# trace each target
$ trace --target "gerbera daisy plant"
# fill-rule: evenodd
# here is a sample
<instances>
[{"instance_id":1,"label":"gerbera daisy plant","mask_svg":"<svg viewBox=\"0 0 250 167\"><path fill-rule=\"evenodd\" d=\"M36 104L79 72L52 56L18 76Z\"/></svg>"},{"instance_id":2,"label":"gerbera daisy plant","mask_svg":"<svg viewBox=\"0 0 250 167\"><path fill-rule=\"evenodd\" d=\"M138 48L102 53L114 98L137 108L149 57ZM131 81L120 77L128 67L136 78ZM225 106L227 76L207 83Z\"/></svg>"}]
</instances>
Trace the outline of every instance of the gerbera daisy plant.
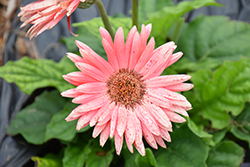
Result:
<instances>
[{"instance_id":1,"label":"gerbera daisy plant","mask_svg":"<svg viewBox=\"0 0 250 167\"><path fill-rule=\"evenodd\" d=\"M80 71L78 72L73 72L63 76L66 80L77 87L63 92L61 96L74 98L72 102L80 105L72 111L66 119L68 121L72 121L78 119L77 130L81 129L88 125L95 126L93 132L93 137L97 137L100 133L100 145L103 146L109 137L114 137L116 151L119 155L122 148L124 135L129 150L133 153L133 144L141 155L145 155L145 149L142 139L142 135L150 146L157 149L157 144L166 149L163 139L169 142L171 141L169 133L173 131L171 122L176 122L181 123L187 121L181 115L188 117L187 110L191 110L191 105L184 96L175 92L189 90L194 86L189 83L182 83L192 78L188 75L166 75L160 76L164 69L177 61L182 56L182 52L173 53L176 47L175 42L169 42L155 49L155 41L153 37L147 43L151 30L151 24L146 26L142 25L141 33L139 34L135 26L129 31L126 42L124 44L124 36L123 29L119 28L115 34L114 43L107 30L101 27L100 31L102 38L102 43L107 55L108 62L83 43L76 40L76 45L78 46L81 56L71 53L67 54L68 58L72 60Z\"/></svg>"},{"instance_id":2,"label":"gerbera daisy plant","mask_svg":"<svg viewBox=\"0 0 250 167\"><path fill-rule=\"evenodd\" d=\"M78 131L89 125L94 128L92 136L95 138L100 134L100 145L104 146L109 137L114 137L116 152L119 155L122 149L124 137L130 152L133 153L133 145L141 155L145 156L145 149L143 141L143 137L151 147L158 149L157 143L162 147L166 148L164 140L170 142L171 140L169 132L172 132L172 122L182 123L187 120L183 117L188 117L187 110L191 110L192 106L184 96L177 92L187 91L193 88L193 84L184 82L189 80L192 77L184 74L180 75L166 75L160 76L163 71L172 64L176 62L184 54L181 52L173 53L177 46L172 42L168 42L160 46L155 49L155 41L153 36L148 42L153 24L141 25L141 33L138 32L138 1L134 0L132 3L132 14L133 26L129 32L125 43L123 29L121 26L114 35L108 16L100 0L40 0L20 8L21 12L18 14L24 22L21 27L25 26L30 23L34 25L26 33L30 35L30 39L37 36L47 29L52 29L66 14L68 19L68 25L69 31L73 34L70 29L70 15L74 12L77 7L83 8L91 6L95 2L100 12L105 28L100 27L103 48L105 49L108 62L85 44L77 40L75 42L81 55L81 57L73 53L67 53L68 58L74 62L79 71L63 75L64 79L76 87L65 91L61 93L62 96L74 98L72 102L80 105L77 107L67 116L66 121L78 120L76 128Z\"/></svg>"},{"instance_id":3,"label":"gerbera daisy plant","mask_svg":"<svg viewBox=\"0 0 250 167\"><path fill-rule=\"evenodd\" d=\"M174 166L183 167L191 167L224 166L233 167L241 165L244 154L243 149L238 145L232 139L243 145L242 140L249 142L250 106L250 96L249 71L250 67L249 52L249 37L250 27L248 23L237 22L221 17L208 17L202 16L195 19L190 23L185 23L181 15L193 9L210 5L220 5L213 0L196 0L182 2L175 6L173 2L167 1L132 0L132 17L118 15L109 18L101 0L37 0L20 8L19 14L21 27L31 25L26 34L31 39L41 40L45 38L35 38L46 30L53 28L63 17L67 17L68 28L73 36L61 38L68 50L66 54L59 63L45 59L36 60L26 57L14 62L9 62L0 69L0 76L9 82L14 82L26 94L33 94L34 102L17 113L7 130L7 134L14 135L20 133L28 143L52 147L50 143L59 143L58 150L41 157L36 156L31 158L40 166L49 166L80 167L85 166L92 167L123 166L139 167L143 166L164 167ZM73 24L77 29L75 34L71 31L70 18L78 8L86 10L93 4L100 13L100 17L79 23ZM41 95L36 94L38 88L45 88ZM3 148L8 149L11 145L7 143ZM118 1L108 1L117 4ZM245 54L245 58L238 57Z\"/></svg>"}]
</instances>

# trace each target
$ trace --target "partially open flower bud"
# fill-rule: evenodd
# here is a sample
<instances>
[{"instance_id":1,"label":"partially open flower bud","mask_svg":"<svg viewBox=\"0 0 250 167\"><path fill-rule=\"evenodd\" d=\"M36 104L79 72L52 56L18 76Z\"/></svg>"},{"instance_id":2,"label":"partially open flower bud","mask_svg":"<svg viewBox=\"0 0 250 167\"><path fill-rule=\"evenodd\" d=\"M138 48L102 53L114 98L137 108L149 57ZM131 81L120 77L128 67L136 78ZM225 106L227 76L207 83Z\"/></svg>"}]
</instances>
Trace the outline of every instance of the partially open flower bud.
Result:
<instances>
[{"instance_id":1,"label":"partially open flower bud","mask_svg":"<svg viewBox=\"0 0 250 167\"><path fill-rule=\"evenodd\" d=\"M83 9L85 9L91 7L95 2L95 0L85 0L84 2L80 2L78 6L78 8Z\"/></svg>"}]
</instances>

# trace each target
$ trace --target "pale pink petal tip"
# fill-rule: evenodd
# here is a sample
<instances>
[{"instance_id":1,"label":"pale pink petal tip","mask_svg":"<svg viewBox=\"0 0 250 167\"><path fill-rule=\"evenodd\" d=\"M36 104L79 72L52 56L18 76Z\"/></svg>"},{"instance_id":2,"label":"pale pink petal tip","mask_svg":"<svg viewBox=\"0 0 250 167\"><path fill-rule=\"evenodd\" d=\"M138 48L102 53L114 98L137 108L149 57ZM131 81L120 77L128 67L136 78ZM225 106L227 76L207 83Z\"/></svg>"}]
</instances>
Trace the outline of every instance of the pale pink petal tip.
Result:
<instances>
[{"instance_id":1,"label":"pale pink petal tip","mask_svg":"<svg viewBox=\"0 0 250 167\"><path fill-rule=\"evenodd\" d=\"M71 113L70 115L65 118L65 119L67 122L75 120L79 118L80 117L73 117Z\"/></svg>"},{"instance_id":2,"label":"pale pink petal tip","mask_svg":"<svg viewBox=\"0 0 250 167\"><path fill-rule=\"evenodd\" d=\"M108 31L104 28L102 27L101 27L99 29L100 33L104 33Z\"/></svg>"},{"instance_id":3,"label":"pale pink petal tip","mask_svg":"<svg viewBox=\"0 0 250 167\"><path fill-rule=\"evenodd\" d=\"M69 97L74 98L82 94L83 93L78 92L75 88L71 89L70 89L63 92L60 94L64 97Z\"/></svg>"},{"instance_id":4,"label":"pale pink petal tip","mask_svg":"<svg viewBox=\"0 0 250 167\"><path fill-rule=\"evenodd\" d=\"M79 49L83 49L82 45L83 46L84 45L81 41L77 40L75 40L75 43Z\"/></svg>"}]
</instances>

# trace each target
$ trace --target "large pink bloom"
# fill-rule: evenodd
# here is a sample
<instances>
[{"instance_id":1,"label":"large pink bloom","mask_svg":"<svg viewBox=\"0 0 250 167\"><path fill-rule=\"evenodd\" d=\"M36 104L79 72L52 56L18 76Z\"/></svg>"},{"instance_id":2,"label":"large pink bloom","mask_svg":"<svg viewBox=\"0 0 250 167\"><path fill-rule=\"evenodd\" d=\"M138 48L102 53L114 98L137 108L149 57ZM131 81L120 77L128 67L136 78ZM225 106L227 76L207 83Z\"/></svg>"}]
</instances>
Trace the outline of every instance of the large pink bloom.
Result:
<instances>
[{"instance_id":1,"label":"large pink bloom","mask_svg":"<svg viewBox=\"0 0 250 167\"><path fill-rule=\"evenodd\" d=\"M100 134L100 145L103 146L107 140L109 136L115 138L115 146L117 154L120 154L122 148L124 135L129 150L133 153L133 144L141 155L145 155L145 149L142 139L142 135L151 147L158 149L157 144L165 148L166 146L163 139L169 142L171 141L169 133L172 129L171 122L185 122L185 119L180 115L188 116L186 111L191 109L191 104L187 101L185 97L175 91L185 91L191 89L194 85L187 83L182 83L190 79L190 75L171 75L159 76L163 70L175 62L182 56L182 52L172 54L176 46L173 42L166 43L154 50L155 42L153 37L147 42L151 29L151 25L143 26L140 35L135 26L130 30L125 45L124 40L123 28L119 28L116 33L115 38L113 43L111 36L104 28L100 28L103 46L107 54L108 62L98 55L90 48L78 40L76 43L79 48L82 58L69 52L67 55L76 65L80 71L70 73L64 76L64 79L78 87L63 92L62 96L74 98L73 103L81 104L72 111L66 119L67 121L78 120L77 131L88 125L95 126L93 133L94 138Z\"/></svg>"},{"instance_id":2,"label":"large pink bloom","mask_svg":"<svg viewBox=\"0 0 250 167\"><path fill-rule=\"evenodd\" d=\"M33 24L33 26L28 30L27 35L30 34L30 39L37 36L47 29L51 29L52 28L67 14L68 24L69 31L73 34L70 29L70 16L75 10L79 4L81 2L79 1L84 2L85 0L39 0L35 2L33 2L25 6L20 8L21 12L17 15L22 18L20 20L24 22L21 26L22 27L23 27L28 24Z\"/></svg>"}]
</instances>

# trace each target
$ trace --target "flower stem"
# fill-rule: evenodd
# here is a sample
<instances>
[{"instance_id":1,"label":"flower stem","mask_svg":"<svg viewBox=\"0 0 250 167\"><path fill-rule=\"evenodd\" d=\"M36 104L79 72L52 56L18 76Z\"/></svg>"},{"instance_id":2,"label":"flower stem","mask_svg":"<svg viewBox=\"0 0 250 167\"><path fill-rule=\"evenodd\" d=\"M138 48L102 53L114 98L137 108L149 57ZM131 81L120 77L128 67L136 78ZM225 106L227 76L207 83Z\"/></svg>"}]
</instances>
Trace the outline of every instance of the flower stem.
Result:
<instances>
[{"instance_id":1,"label":"flower stem","mask_svg":"<svg viewBox=\"0 0 250 167\"><path fill-rule=\"evenodd\" d=\"M138 30L138 6L139 0L132 0L132 23L134 27L134 24L137 28Z\"/></svg>"},{"instance_id":2,"label":"flower stem","mask_svg":"<svg viewBox=\"0 0 250 167\"><path fill-rule=\"evenodd\" d=\"M176 21L176 26L173 33L172 38L172 39L176 44L178 42L181 30L183 23L185 19L186 18L179 18L177 22Z\"/></svg>"},{"instance_id":3,"label":"flower stem","mask_svg":"<svg viewBox=\"0 0 250 167\"><path fill-rule=\"evenodd\" d=\"M98 8L100 14L104 25L106 29L107 29L113 39L114 37L114 33L109 20L107 13L101 1L102 0L96 0L95 3Z\"/></svg>"}]
</instances>

